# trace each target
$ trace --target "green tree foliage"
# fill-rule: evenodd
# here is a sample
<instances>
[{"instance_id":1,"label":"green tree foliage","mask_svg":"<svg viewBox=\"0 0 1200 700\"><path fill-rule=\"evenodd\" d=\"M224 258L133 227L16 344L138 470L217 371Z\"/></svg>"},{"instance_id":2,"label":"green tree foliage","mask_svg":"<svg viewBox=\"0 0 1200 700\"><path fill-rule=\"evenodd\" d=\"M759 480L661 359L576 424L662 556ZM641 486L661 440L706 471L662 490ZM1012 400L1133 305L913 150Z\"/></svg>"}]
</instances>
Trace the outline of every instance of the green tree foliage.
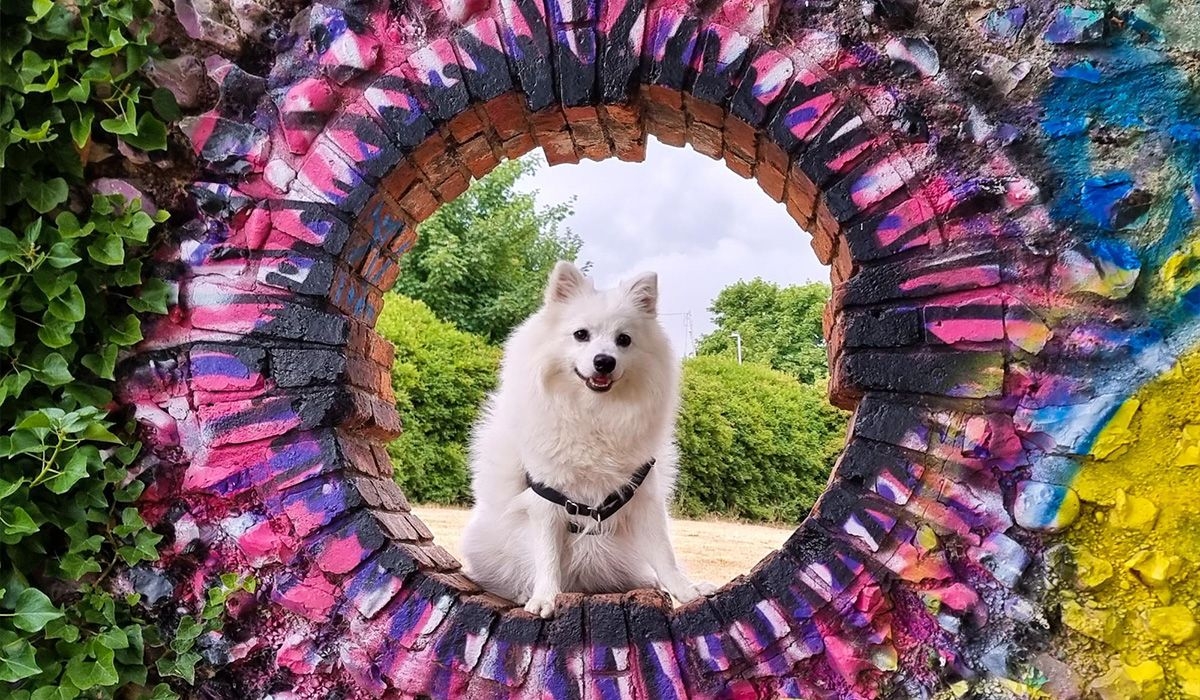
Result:
<instances>
[{"instance_id":1,"label":"green tree foliage","mask_svg":"<svg viewBox=\"0 0 1200 700\"><path fill-rule=\"evenodd\" d=\"M582 244L569 230L560 230L559 225L572 212L569 203L539 210L532 194L515 190L517 181L537 168L533 161L508 161L471 186L467 192L444 206L420 226L417 244L403 257L402 270L394 291L424 302L441 318L496 345L539 306L545 282L555 262L560 259L574 260Z\"/></svg>"},{"instance_id":2,"label":"green tree foliage","mask_svg":"<svg viewBox=\"0 0 1200 700\"><path fill-rule=\"evenodd\" d=\"M798 384L792 376L753 363L740 364L726 357L697 357L684 362L682 402L677 434L680 451L680 472L675 505L677 513L684 516L715 514L758 520L799 522L825 487L831 467L844 441L848 414L829 406L822 387Z\"/></svg>"},{"instance_id":3,"label":"green tree foliage","mask_svg":"<svg viewBox=\"0 0 1200 700\"><path fill-rule=\"evenodd\" d=\"M463 332L441 320L422 302L390 293L375 329L396 346L396 358L392 372L392 382L405 432L388 447L396 467L396 478L410 499L420 502L462 504L470 502L470 482L467 448L471 428L486 394L496 385L500 351L477 336Z\"/></svg>"},{"instance_id":4,"label":"green tree foliage","mask_svg":"<svg viewBox=\"0 0 1200 700\"><path fill-rule=\"evenodd\" d=\"M792 375L800 382L810 384L828 376L827 360L822 327L822 310L830 295L830 287L822 282L783 287L757 278L751 282L741 281L727 287L720 292L710 308L717 327L715 331L700 339L696 354L736 357L736 341L729 335L737 330L742 336L744 361L762 364Z\"/></svg>"},{"instance_id":5,"label":"green tree foliage","mask_svg":"<svg viewBox=\"0 0 1200 700\"><path fill-rule=\"evenodd\" d=\"M170 292L162 281L143 281L141 261L156 226L166 218L118 197L92 195L86 186L98 156L116 152L118 143L145 152L167 148L167 122L180 116L170 92L152 89L137 73L155 49L147 43L151 0L58 1L50 0L6 0L0 4L0 614L0 698L34 700L109 697L118 694L158 698L174 696L161 677L189 680L196 664L185 643L169 650L134 595L115 594L109 584L118 567L156 559L159 536L148 529L132 504L145 485L126 471L139 450L125 421L109 414L117 356L142 338L137 313L164 313ZM121 173L111 159L102 166L109 175ZM157 674L147 659L160 660Z\"/></svg>"}]
</instances>

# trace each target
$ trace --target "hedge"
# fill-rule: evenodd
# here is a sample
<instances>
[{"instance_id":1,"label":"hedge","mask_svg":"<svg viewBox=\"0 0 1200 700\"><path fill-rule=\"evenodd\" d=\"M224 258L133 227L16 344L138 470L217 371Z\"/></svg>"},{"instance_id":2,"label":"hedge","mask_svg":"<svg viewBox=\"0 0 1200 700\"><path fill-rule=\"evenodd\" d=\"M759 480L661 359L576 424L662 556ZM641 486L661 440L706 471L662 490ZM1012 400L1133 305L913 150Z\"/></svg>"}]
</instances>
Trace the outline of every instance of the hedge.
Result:
<instances>
[{"instance_id":1,"label":"hedge","mask_svg":"<svg viewBox=\"0 0 1200 700\"><path fill-rule=\"evenodd\" d=\"M680 473L675 504L676 514L691 517L714 514L763 521L799 522L824 489L834 461L844 442L848 414L829 405L822 387L797 383L792 376L769 368L722 357L700 356L684 362L681 411L677 431L680 454Z\"/></svg>"},{"instance_id":2,"label":"hedge","mask_svg":"<svg viewBox=\"0 0 1200 700\"><path fill-rule=\"evenodd\" d=\"M501 350L487 344L482 338L462 331L441 320L422 302L390 293L375 329L396 346L396 357L392 372L392 382L405 432L388 447L396 467L396 479L410 499L419 502L461 504L470 503L470 482L467 448L471 427L486 395L496 384Z\"/></svg>"}]
</instances>

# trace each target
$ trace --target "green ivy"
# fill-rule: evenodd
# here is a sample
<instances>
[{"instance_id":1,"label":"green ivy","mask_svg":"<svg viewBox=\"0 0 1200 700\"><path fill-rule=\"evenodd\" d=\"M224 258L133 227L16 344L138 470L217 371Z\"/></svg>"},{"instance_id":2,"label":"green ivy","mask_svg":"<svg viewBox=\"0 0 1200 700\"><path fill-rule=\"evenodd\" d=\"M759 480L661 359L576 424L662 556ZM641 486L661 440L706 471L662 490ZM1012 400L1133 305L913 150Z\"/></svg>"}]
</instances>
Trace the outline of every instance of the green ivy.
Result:
<instances>
[{"instance_id":1,"label":"green ivy","mask_svg":"<svg viewBox=\"0 0 1200 700\"><path fill-rule=\"evenodd\" d=\"M92 195L86 184L100 171L121 174L119 147L149 152L167 149L168 124L180 115L170 91L152 89L139 72L155 50L148 41L151 0L4 0L0 5L0 297L0 697L23 700L111 697L121 688L124 697L173 697L155 661L178 662L179 656L144 618L137 594L115 594L111 576L119 567L156 559L159 536L148 529L133 504L144 486L127 471L139 451L128 421L110 413L115 369L121 353L142 339L137 313L165 313L170 291L162 281L143 280L142 262L156 229L167 217L119 197Z\"/></svg>"}]
</instances>

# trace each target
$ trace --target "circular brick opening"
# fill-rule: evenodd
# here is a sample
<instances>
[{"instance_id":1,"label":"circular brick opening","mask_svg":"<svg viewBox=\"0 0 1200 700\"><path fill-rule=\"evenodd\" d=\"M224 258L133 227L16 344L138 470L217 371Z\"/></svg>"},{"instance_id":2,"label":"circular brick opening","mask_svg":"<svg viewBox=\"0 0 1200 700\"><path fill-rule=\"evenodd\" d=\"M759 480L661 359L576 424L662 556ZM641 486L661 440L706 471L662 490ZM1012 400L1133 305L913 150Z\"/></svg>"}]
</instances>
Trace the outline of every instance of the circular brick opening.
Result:
<instances>
[{"instance_id":1,"label":"circular brick opening","mask_svg":"<svg viewBox=\"0 0 1200 700\"><path fill-rule=\"evenodd\" d=\"M1010 162L965 139L935 139L922 106L949 95L946 85L877 71L895 41L884 28L870 35L832 31L851 14L827 14L828 26L775 26L777 7L765 4L691 5L500 1L413 7L314 4L300 12L261 78L231 64L217 68L223 96L215 109L184 124L206 171L192 190L198 209L158 268L180 291L174 314L149 326L141 353L123 364L123 400L136 410L145 438L143 513L173 535L159 563L128 572L130 581L167 581L179 603L194 604L211 578L231 570L259 577L262 594L241 620L233 658L211 682L247 692L310 687L347 696L554 697L872 697L883 692L916 693L983 668L983 653L1024 626L1010 611L1038 538L1013 525L1029 462L1012 416L1032 380L1025 363L1045 345L1051 332L1018 292L1041 287L1031 245L1047 228L1032 187ZM371 327L419 222L501 161L541 147L551 164L612 157L640 161L648 134L719 159L786 207L830 269L835 292L825 315L834 404L855 410L851 434L825 495L784 546L710 598L676 609L658 592L566 597L555 619L543 622L476 587L408 507L383 446L402 429L390 387L391 347ZM1037 528L1056 493L1047 493L1020 524ZM897 60L928 71L928 54L912 51ZM889 22L909 21L905 3L887 3Z\"/></svg>"}]
</instances>

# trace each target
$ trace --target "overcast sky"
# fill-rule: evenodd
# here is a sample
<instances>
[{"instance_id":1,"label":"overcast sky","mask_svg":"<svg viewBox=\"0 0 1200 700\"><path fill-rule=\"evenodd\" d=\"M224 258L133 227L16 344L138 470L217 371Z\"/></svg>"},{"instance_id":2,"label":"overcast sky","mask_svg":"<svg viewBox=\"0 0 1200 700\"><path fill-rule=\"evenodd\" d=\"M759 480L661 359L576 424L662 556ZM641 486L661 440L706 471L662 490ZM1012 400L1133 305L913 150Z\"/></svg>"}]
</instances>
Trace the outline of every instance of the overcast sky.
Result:
<instances>
[{"instance_id":1,"label":"overcast sky","mask_svg":"<svg viewBox=\"0 0 1200 700\"><path fill-rule=\"evenodd\" d=\"M565 222L584 242L579 260L592 262L591 273L602 288L612 286L619 280L646 269L659 273L661 318L679 355L687 351L685 323L682 315L690 310L696 339L713 329L707 306L722 288L734 282L760 277L783 285L828 279L828 271L813 254L807 234L798 228L782 206L765 195L754 180L744 180L726 168L723 162L712 160L689 149L664 146L651 137L644 163L628 163L612 158L604 161L546 167L540 150L533 153L544 166L520 184L526 190L537 190L539 203L549 206L576 197L574 215Z\"/></svg>"}]
</instances>

